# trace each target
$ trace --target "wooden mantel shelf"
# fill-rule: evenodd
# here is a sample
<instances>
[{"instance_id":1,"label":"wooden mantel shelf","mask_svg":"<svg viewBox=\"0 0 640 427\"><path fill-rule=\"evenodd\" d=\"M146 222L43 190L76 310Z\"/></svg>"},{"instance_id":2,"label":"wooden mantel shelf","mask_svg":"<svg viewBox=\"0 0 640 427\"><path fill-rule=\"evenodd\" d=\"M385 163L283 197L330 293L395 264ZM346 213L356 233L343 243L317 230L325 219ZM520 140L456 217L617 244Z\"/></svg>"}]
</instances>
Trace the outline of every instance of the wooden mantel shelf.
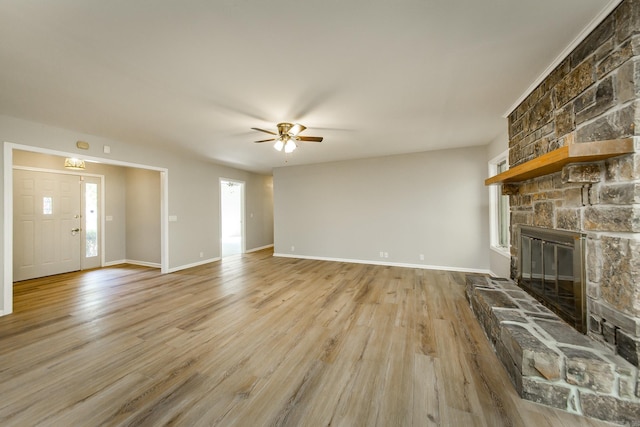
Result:
<instances>
[{"instance_id":1,"label":"wooden mantel shelf","mask_svg":"<svg viewBox=\"0 0 640 427\"><path fill-rule=\"evenodd\" d=\"M557 172L561 170L564 166L570 163L589 162L593 162L633 152L634 150L634 143L633 138L580 143L573 143L550 152L539 157L526 162L485 180L485 185L519 182Z\"/></svg>"}]
</instances>

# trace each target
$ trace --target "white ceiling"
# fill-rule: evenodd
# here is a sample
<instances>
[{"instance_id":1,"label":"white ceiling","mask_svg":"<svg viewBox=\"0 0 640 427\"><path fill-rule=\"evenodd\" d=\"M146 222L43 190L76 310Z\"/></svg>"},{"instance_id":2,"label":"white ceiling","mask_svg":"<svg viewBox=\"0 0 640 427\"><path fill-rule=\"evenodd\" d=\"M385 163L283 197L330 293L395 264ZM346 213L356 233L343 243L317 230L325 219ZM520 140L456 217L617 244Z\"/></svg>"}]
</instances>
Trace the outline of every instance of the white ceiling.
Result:
<instances>
[{"instance_id":1,"label":"white ceiling","mask_svg":"<svg viewBox=\"0 0 640 427\"><path fill-rule=\"evenodd\" d=\"M0 113L123 141L180 149L215 161L252 171L269 173L273 167L415 152L446 148L484 145L506 130L505 112L603 10L619 2L608 0L385 0L55 0L0 0ZM269 135L249 130L255 126L274 130L279 121L297 121L309 127L302 135L324 136L324 143L303 145L286 159L269 144L251 143Z\"/></svg>"}]
</instances>

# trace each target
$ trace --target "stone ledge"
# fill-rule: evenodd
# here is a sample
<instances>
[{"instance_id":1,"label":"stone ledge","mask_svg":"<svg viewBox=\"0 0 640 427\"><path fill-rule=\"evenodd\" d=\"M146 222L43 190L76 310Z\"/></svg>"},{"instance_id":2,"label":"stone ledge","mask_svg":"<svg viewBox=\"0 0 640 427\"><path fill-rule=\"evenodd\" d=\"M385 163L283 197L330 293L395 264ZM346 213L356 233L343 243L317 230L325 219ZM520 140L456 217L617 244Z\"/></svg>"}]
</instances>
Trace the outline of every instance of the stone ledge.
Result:
<instances>
[{"instance_id":1,"label":"stone ledge","mask_svg":"<svg viewBox=\"0 0 640 427\"><path fill-rule=\"evenodd\" d=\"M576 331L510 280L491 278L482 275L468 274L466 278L466 296L478 320L521 397L532 401L594 418L630 425L640 425L640 381L637 368L602 344Z\"/></svg>"}]
</instances>

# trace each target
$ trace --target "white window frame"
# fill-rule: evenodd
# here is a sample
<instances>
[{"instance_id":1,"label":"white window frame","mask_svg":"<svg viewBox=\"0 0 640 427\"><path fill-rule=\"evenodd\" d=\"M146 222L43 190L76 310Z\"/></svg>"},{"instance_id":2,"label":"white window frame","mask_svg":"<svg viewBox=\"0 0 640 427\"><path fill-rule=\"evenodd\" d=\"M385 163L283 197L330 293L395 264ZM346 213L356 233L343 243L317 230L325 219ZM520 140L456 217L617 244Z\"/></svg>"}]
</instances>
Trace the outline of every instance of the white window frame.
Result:
<instances>
[{"instance_id":1,"label":"white window frame","mask_svg":"<svg viewBox=\"0 0 640 427\"><path fill-rule=\"evenodd\" d=\"M500 245L500 238L499 236L501 224L500 223L499 206L498 202L500 197L502 197L502 186L494 184L489 187L490 223L490 245L491 249L507 257L510 257L510 232L507 232L507 239L506 246ZM498 166L506 161L506 168L509 169L508 156L508 149L488 162L489 172L489 176L495 176L498 172ZM508 230L510 227L510 211L508 198L506 198L507 208L508 213L506 218Z\"/></svg>"}]
</instances>

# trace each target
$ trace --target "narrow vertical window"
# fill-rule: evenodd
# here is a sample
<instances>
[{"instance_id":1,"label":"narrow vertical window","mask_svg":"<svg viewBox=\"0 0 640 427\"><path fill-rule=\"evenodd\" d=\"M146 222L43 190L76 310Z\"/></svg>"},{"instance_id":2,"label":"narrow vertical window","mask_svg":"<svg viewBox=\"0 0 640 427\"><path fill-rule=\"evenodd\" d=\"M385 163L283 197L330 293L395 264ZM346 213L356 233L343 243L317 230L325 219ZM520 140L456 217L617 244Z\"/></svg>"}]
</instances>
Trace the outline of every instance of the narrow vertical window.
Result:
<instances>
[{"instance_id":1,"label":"narrow vertical window","mask_svg":"<svg viewBox=\"0 0 640 427\"><path fill-rule=\"evenodd\" d=\"M502 194L502 185L493 185L490 189L490 210L491 222L490 226L491 232L491 246L503 253L508 254L510 241L509 230L510 219L509 216L509 197ZM508 152L504 152L499 156L489 162L489 171L490 177L508 170L508 162L507 158Z\"/></svg>"},{"instance_id":2,"label":"narrow vertical window","mask_svg":"<svg viewBox=\"0 0 640 427\"><path fill-rule=\"evenodd\" d=\"M94 183L85 183L85 219L86 241L85 257L94 257L98 255L98 185Z\"/></svg>"},{"instance_id":3,"label":"narrow vertical window","mask_svg":"<svg viewBox=\"0 0 640 427\"><path fill-rule=\"evenodd\" d=\"M498 233L497 238L497 246L501 248L508 248L509 242L509 200L508 196L502 194L502 187L501 185L497 187L498 194L496 198L497 200L497 229ZM497 173L505 172L508 168L506 159L501 161L497 165Z\"/></svg>"}]
</instances>

